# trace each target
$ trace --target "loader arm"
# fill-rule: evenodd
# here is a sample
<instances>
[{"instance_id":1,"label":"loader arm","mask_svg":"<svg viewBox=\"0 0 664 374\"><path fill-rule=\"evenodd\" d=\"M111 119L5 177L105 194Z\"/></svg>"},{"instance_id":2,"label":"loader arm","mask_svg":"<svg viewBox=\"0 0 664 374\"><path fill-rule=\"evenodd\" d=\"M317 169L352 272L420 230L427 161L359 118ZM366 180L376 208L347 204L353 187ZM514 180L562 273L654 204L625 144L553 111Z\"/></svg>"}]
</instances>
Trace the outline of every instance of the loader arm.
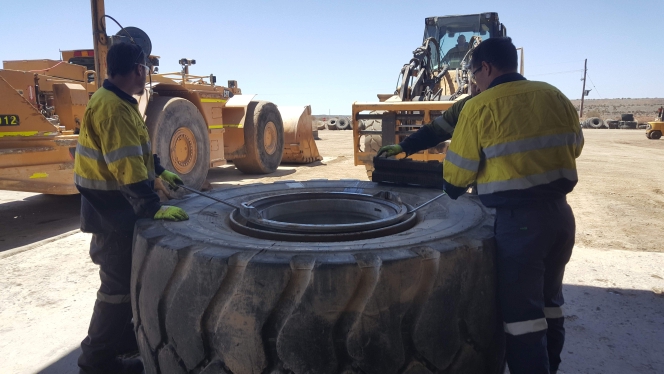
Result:
<instances>
[{"instance_id":1,"label":"loader arm","mask_svg":"<svg viewBox=\"0 0 664 374\"><path fill-rule=\"evenodd\" d=\"M92 22L95 68L97 76L96 82L97 84L97 88L100 88L107 76L107 68L106 59L108 52L108 37L106 33L105 14L105 9L104 0L91 0L91 10Z\"/></svg>"}]
</instances>

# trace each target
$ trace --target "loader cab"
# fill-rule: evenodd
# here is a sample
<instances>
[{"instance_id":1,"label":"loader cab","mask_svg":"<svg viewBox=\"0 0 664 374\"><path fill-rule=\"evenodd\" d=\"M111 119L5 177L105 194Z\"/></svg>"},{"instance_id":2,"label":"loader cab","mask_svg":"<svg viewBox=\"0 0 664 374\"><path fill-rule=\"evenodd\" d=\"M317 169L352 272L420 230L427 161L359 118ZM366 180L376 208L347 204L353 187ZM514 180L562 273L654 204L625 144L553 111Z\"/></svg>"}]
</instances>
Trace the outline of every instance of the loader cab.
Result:
<instances>
[{"instance_id":1,"label":"loader cab","mask_svg":"<svg viewBox=\"0 0 664 374\"><path fill-rule=\"evenodd\" d=\"M477 14L453 16L431 17L425 19L425 28L423 40L425 41L429 38L433 38L438 42L440 49L440 65L448 65L448 69L454 69L461 68L461 62L468 51L470 41L473 36L478 36L483 40L491 37L506 36L506 29L499 21L498 14L493 12Z\"/></svg>"}]
</instances>

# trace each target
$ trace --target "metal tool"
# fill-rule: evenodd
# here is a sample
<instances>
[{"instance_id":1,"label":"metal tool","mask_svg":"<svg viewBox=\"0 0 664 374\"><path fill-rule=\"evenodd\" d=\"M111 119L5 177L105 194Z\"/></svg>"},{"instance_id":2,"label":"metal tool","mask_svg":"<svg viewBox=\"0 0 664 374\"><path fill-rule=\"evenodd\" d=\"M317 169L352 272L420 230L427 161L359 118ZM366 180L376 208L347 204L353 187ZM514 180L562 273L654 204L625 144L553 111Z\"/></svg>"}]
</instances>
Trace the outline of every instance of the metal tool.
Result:
<instances>
[{"instance_id":1,"label":"metal tool","mask_svg":"<svg viewBox=\"0 0 664 374\"><path fill-rule=\"evenodd\" d=\"M220 199L214 197L199 191L181 184L177 184L179 188L180 187L188 191L202 196L207 198L221 203L236 209L243 209L240 207Z\"/></svg>"},{"instance_id":2,"label":"metal tool","mask_svg":"<svg viewBox=\"0 0 664 374\"><path fill-rule=\"evenodd\" d=\"M408 211L407 214L413 213L420 209L421 208L427 205L445 195L446 195L446 192L443 192L443 193L433 198L419 206L418 207Z\"/></svg>"}]
</instances>

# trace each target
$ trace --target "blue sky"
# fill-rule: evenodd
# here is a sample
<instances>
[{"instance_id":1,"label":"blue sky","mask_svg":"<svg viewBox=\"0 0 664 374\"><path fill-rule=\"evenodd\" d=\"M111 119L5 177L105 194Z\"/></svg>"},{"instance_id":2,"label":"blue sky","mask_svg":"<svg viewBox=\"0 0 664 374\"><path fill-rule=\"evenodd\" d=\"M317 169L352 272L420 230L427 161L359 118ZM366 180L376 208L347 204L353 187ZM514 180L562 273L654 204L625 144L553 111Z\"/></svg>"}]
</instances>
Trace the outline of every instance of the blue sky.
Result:
<instances>
[{"instance_id":1,"label":"blue sky","mask_svg":"<svg viewBox=\"0 0 664 374\"><path fill-rule=\"evenodd\" d=\"M147 32L153 43L153 54L161 56L161 72L179 70L178 60L184 57L197 59L197 64L191 68L191 73L203 75L214 73L221 84L235 78L243 92L257 94L259 99L272 101L279 105L311 104L313 114L348 114L354 101L377 102L376 93L393 93L400 67L409 61L415 48L421 44L425 17L496 11L516 46L525 49L525 74L528 79L545 81L557 86L571 99L580 99L584 58L588 60L590 98L619 98L664 97L664 42L659 38L664 22L664 0L604 1L595 0L521 1L469 1L467 5L451 2L421 0L416 2L396 1L197 1L146 1L106 0L106 13L114 17L124 26L136 26ZM88 1L3 1L3 26L0 30L0 60L51 58L59 59L59 49L92 48L90 5ZM119 30L109 19L106 30L111 34Z\"/></svg>"}]
</instances>

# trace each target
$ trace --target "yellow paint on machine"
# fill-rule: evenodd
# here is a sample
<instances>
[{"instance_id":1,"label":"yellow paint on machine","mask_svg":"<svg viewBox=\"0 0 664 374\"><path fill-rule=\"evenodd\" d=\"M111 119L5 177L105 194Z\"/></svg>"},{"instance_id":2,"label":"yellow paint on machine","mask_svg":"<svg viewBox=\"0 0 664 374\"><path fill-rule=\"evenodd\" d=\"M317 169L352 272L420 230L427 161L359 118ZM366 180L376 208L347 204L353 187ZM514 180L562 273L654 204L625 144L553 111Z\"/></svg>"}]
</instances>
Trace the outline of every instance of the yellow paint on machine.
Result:
<instances>
[{"instance_id":1,"label":"yellow paint on machine","mask_svg":"<svg viewBox=\"0 0 664 374\"><path fill-rule=\"evenodd\" d=\"M213 125L209 126L208 125L209 129L213 129L232 128L241 128L245 127L241 124L225 124L221 125Z\"/></svg>"},{"instance_id":2,"label":"yellow paint on machine","mask_svg":"<svg viewBox=\"0 0 664 374\"><path fill-rule=\"evenodd\" d=\"M29 179L33 179L46 178L49 176L47 173L34 173L33 175L29 177Z\"/></svg>"},{"instance_id":3,"label":"yellow paint on machine","mask_svg":"<svg viewBox=\"0 0 664 374\"><path fill-rule=\"evenodd\" d=\"M0 139L1 137L16 136L34 136L38 134L38 131L28 131L24 132L0 132Z\"/></svg>"},{"instance_id":4,"label":"yellow paint on machine","mask_svg":"<svg viewBox=\"0 0 664 374\"><path fill-rule=\"evenodd\" d=\"M202 103L224 103L228 100L223 99L205 98L201 98L200 101Z\"/></svg>"}]
</instances>

